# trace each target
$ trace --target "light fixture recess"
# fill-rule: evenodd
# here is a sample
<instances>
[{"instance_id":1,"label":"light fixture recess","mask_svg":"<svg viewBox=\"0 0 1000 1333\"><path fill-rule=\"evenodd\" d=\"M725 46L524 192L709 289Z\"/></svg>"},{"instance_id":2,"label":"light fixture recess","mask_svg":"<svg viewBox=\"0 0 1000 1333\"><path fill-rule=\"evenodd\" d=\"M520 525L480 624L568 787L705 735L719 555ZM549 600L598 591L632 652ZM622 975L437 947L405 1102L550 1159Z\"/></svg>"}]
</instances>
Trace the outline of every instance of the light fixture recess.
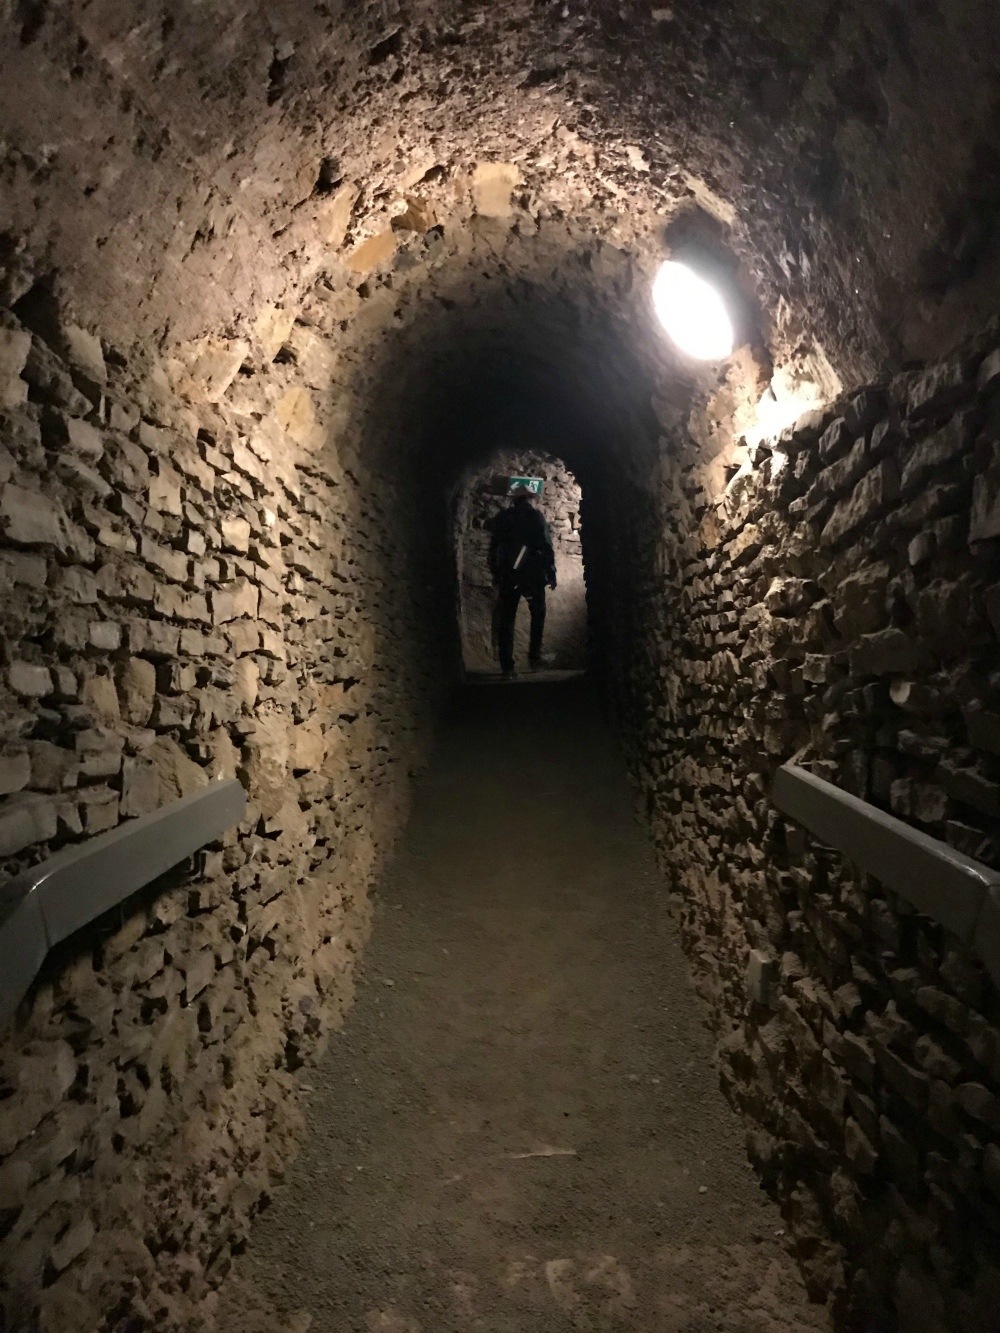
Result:
<instances>
[{"instance_id":1,"label":"light fixture recess","mask_svg":"<svg viewBox=\"0 0 1000 1333\"><path fill-rule=\"evenodd\" d=\"M722 294L718 288L688 265L675 260L667 260L660 267L653 283L652 296L654 309L669 337L682 352L694 359L705 361L720 361L730 356L734 349L735 339L734 323Z\"/></svg>"}]
</instances>

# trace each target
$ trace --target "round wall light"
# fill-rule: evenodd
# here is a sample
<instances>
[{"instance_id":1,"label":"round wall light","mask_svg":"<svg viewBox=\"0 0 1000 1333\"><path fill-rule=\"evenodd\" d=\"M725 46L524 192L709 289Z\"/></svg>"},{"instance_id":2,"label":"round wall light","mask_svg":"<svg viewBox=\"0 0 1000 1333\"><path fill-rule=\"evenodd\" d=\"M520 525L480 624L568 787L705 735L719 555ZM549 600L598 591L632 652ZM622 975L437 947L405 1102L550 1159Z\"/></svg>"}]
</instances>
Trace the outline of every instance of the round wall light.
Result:
<instances>
[{"instance_id":1,"label":"round wall light","mask_svg":"<svg viewBox=\"0 0 1000 1333\"><path fill-rule=\"evenodd\" d=\"M681 351L698 360L715 361L725 359L733 352L735 337L733 322L720 291L686 264L671 260L662 263L653 284L652 295L655 311L666 332Z\"/></svg>"}]
</instances>

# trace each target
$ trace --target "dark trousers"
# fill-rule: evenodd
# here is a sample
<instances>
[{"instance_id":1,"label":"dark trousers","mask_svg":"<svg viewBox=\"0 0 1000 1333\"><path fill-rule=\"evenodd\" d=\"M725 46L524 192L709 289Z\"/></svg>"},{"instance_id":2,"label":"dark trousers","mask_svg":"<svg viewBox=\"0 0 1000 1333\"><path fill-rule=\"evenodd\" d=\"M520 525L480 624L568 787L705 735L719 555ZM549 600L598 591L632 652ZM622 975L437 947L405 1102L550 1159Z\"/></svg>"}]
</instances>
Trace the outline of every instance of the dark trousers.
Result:
<instances>
[{"instance_id":1,"label":"dark trousers","mask_svg":"<svg viewBox=\"0 0 1000 1333\"><path fill-rule=\"evenodd\" d=\"M525 597L530 613L530 631L529 660L534 663L540 660L546 612L545 584L541 582L524 584L512 579L506 579L501 582L496 610L500 668L506 672L514 668L514 634L516 615L521 596Z\"/></svg>"}]
</instances>

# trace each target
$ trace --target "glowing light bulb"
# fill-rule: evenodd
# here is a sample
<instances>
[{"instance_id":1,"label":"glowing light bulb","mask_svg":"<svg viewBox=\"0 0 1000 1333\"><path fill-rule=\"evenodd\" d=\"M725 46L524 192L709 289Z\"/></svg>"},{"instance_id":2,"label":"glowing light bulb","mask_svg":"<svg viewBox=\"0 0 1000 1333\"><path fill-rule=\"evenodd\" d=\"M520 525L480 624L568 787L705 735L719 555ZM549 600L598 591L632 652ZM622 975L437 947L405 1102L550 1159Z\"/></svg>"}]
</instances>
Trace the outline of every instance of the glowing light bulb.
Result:
<instances>
[{"instance_id":1,"label":"glowing light bulb","mask_svg":"<svg viewBox=\"0 0 1000 1333\"><path fill-rule=\"evenodd\" d=\"M686 265L675 261L665 261L660 268L653 283L652 294L654 309L665 330L680 350L695 359L709 361L725 359L733 352L735 335L732 321L721 294L716 288Z\"/></svg>"}]
</instances>

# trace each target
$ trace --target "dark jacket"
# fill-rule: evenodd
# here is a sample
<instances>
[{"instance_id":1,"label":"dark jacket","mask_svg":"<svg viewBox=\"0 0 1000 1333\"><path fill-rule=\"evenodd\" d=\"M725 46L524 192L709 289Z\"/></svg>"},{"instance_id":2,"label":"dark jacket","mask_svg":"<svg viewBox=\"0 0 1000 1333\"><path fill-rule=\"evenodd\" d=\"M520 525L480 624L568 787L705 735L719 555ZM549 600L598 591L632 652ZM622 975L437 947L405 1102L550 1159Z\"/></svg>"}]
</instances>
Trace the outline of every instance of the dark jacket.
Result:
<instances>
[{"instance_id":1,"label":"dark jacket","mask_svg":"<svg viewBox=\"0 0 1000 1333\"><path fill-rule=\"evenodd\" d=\"M499 583L513 579L524 586L552 582L555 578L555 559L550 529L542 514L530 504L518 503L500 512L494 521L489 556L490 572L495 582ZM522 548L526 551L515 571L515 563Z\"/></svg>"}]
</instances>

